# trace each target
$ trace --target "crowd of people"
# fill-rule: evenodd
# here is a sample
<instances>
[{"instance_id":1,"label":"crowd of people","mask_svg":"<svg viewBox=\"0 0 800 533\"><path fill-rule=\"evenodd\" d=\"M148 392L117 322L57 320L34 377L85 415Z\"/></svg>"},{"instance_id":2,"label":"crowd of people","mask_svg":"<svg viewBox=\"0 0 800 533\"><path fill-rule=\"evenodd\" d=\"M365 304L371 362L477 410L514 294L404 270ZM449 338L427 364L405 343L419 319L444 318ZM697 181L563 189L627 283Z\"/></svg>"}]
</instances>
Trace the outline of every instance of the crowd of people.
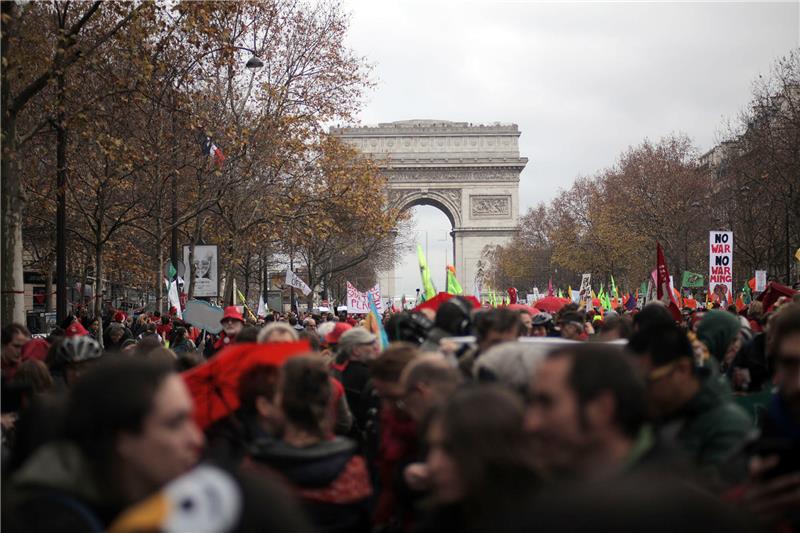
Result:
<instances>
[{"instance_id":1,"label":"crowd of people","mask_svg":"<svg viewBox=\"0 0 800 533\"><path fill-rule=\"evenodd\" d=\"M587 310L570 303L553 315L526 307L475 308L469 299L455 296L435 309L386 313L383 320L388 346L357 316L311 313L274 313L250 322L237 307L225 307L219 334L204 333L171 313L127 316L121 310L104 317L71 316L45 338L33 338L23 325L11 324L2 329L2 526L5 531L198 531L439 532L616 530L621 531L800 531L800 294L764 307L756 300L745 309L686 310L680 322L658 301L639 309ZM298 349L279 363L259 363L234 371L218 366L208 380L233 380L235 403L208 423L197 421L198 398L187 377L238 349L269 354L293 343Z\"/></svg>"}]
</instances>

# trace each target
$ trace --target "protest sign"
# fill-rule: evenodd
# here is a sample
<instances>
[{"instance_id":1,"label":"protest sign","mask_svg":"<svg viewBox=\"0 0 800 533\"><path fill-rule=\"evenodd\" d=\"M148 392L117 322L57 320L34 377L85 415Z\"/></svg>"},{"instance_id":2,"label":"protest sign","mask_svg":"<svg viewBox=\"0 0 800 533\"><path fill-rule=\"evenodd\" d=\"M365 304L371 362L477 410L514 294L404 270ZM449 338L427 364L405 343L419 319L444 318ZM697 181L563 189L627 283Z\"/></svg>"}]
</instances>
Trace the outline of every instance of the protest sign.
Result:
<instances>
[{"instance_id":1,"label":"protest sign","mask_svg":"<svg viewBox=\"0 0 800 533\"><path fill-rule=\"evenodd\" d=\"M581 285L579 291L579 302L586 302L584 306L588 309L592 309L591 282L591 273L583 273L582 276Z\"/></svg>"},{"instance_id":2,"label":"protest sign","mask_svg":"<svg viewBox=\"0 0 800 533\"><path fill-rule=\"evenodd\" d=\"M709 292L713 295L713 299L722 303L732 302L732 286L733 282L732 269L733 243L733 232L727 231L710 231L709 236Z\"/></svg>"},{"instance_id":3,"label":"protest sign","mask_svg":"<svg viewBox=\"0 0 800 533\"><path fill-rule=\"evenodd\" d=\"M383 313L383 303L380 296L380 285L377 284L365 292L358 291L358 289L349 282L347 282L347 309L348 313L359 314L366 314L370 312L369 302L367 297L367 293L371 294L379 313Z\"/></svg>"},{"instance_id":4,"label":"protest sign","mask_svg":"<svg viewBox=\"0 0 800 533\"><path fill-rule=\"evenodd\" d=\"M183 313L183 320L193 326L214 334L219 333L222 329L221 320L224 314L224 310L220 307L213 306L205 301L192 299L187 302L186 307Z\"/></svg>"},{"instance_id":5,"label":"protest sign","mask_svg":"<svg viewBox=\"0 0 800 533\"><path fill-rule=\"evenodd\" d=\"M755 273L755 292L762 292L766 290L767 280L766 271L761 270L757 270Z\"/></svg>"}]
</instances>

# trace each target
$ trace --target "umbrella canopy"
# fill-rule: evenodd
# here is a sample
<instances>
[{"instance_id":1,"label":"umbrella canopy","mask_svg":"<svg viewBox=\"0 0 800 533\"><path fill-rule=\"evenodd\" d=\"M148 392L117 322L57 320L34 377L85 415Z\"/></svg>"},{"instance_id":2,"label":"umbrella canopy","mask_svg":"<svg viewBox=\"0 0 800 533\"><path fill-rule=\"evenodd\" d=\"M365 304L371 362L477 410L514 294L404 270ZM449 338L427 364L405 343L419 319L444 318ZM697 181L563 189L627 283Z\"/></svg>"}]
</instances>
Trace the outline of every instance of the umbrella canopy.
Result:
<instances>
[{"instance_id":1,"label":"umbrella canopy","mask_svg":"<svg viewBox=\"0 0 800 533\"><path fill-rule=\"evenodd\" d=\"M436 296L416 306L413 310L415 311L419 311L423 309L430 309L434 311L438 311L438 308L445 302L454 297L454 295L444 292L439 292ZM481 306L479 300L473 296L461 296L471 303L474 309L480 308Z\"/></svg>"},{"instance_id":2,"label":"umbrella canopy","mask_svg":"<svg viewBox=\"0 0 800 533\"><path fill-rule=\"evenodd\" d=\"M555 313L559 311L566 303L563 298L559 298L554 296L547 296L537 301L534 305L534 307L542 311L550 313Z\"/></svg>"},{"instance_id":3,"label":"umbrella canopy","mask_svg":"<svg viewBox=\"0 0 800 533\"><path fill-rule=\"evenodd\" d=\"M768 311L779 298L783 296L791 298L791 297L798 292L787 286L772 281L768 283L766 289L756 299L763 303L764 311Z\"/></svg>"},{"instance_id":4,"label":"umbrella canopy","mask_svg":"<svg viewBox=\"0 0 800 533\"><path fill-rule=\"evenodd\" d=\"M540 311L537 309L528 305L519 303L513 303L515 304L510 304L506 307L511 310L518 311L523 311L527 312L533 316L537 315Z\"/></svg>"},{"instance_id":5,"label":"umbrella canopy","mask_svg":"<svg viewBox=\"0 0 800 533\"><path fill-rule=\"evenodd\" d=\"M306 340L302 342L263 344L234 344L224 349L214 357L205 363L181 374L194 400L194 417L197 424L204 429L214 422L232 413L239 407L238 390L239 379L242 374L257 365L271 365L280 366L290 357L310 352L310 345Z\"/></svg>"}]
</instances>

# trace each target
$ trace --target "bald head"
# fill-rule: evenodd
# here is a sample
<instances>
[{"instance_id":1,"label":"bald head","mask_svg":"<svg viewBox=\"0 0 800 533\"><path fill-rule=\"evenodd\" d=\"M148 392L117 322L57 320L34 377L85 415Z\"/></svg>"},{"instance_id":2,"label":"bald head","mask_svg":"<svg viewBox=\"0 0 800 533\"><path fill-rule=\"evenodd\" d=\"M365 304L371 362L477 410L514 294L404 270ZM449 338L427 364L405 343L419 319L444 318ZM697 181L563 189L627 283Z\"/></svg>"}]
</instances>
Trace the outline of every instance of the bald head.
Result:
<instances>
[{"instance_id":1,"label":"bald head","mask_svg":"<svg viewBox=\"0 0 800 533\"><path fill-rule=\"evenodd\" d=\"M401 381L404 391L404 400L407 412L416 421L422 421L432 409L441 404L449 397L462 382L461 374L439 355L427 355L416 358L405 367L401 376Z\"/></svg>"}]
</instances>

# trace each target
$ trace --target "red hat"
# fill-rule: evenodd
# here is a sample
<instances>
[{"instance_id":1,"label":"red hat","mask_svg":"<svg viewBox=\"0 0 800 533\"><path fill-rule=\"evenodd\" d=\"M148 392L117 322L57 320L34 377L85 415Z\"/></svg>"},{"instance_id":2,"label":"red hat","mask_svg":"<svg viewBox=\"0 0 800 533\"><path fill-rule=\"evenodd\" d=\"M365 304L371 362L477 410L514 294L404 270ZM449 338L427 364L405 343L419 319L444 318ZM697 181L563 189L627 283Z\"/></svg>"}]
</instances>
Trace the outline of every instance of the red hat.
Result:
<instances>
[{"instance_id":1,"label":"red hat","mask_svg":"<svg viewBox=\"0 0 800 533\"><path fill-rule=\"evenodd\" d=\"M88 331L84 328L80 322L76 321L70 324L66 330L66 337L84 336L88 335Z\"/></svg>"},{"instance_id":2,"label":"red hat","mask_svg":"<svg viewBox=\"0 0 800 533\"><path fill-rule=\"evenodd\" d=\"M176 306L172 306L169 310L169 315L172 316L176 316L177 314L177 308Z\"/></svg>"},{"instance_id":3,"label":"red hat","mask_svg":"<svg viewBox=\"0 0 800 533\"><path fill-rule=\"evenodd\" d=\"M332 331L326 335L324 341L328 344L337 344L342 334L347 331L353 328L353 326L345 322L337 322Z\"/></svg>"},{"instance_id":4,"label":"red hat","mask_svg":"<svg viewBox=\"0 0 800 533\"><path fill-rule=\"evenodd\" d=\"M113 321L121 323L125 321L127 317L126 317L125 313L121 311L118 311L114 313L113 317Z\"/></svg>"},{"instance_id":5,"label":"red hat","mask_svg":"<svg viewBox=\"0 0 800 533\"><path fill-rule=\"evenodd\" d=\"M221 322L227 319L231 319L238 320L244 323L244 319L242 313L237 306L229 306L224 308L224 314L220 322Z\"/></svg>"},{"instance_id":6,"label":"red hat","mask_svg":"<svg viewBox=\"0 0 800 533\"><path fill-rule=\"evenodd\" d=\"M34 359L42 361L45 361L50 347L50 345L45 339L39 338L33 338L24 345L21 350L21 357L22 361L30 359Z\"/></svg>"}]
</instances>

